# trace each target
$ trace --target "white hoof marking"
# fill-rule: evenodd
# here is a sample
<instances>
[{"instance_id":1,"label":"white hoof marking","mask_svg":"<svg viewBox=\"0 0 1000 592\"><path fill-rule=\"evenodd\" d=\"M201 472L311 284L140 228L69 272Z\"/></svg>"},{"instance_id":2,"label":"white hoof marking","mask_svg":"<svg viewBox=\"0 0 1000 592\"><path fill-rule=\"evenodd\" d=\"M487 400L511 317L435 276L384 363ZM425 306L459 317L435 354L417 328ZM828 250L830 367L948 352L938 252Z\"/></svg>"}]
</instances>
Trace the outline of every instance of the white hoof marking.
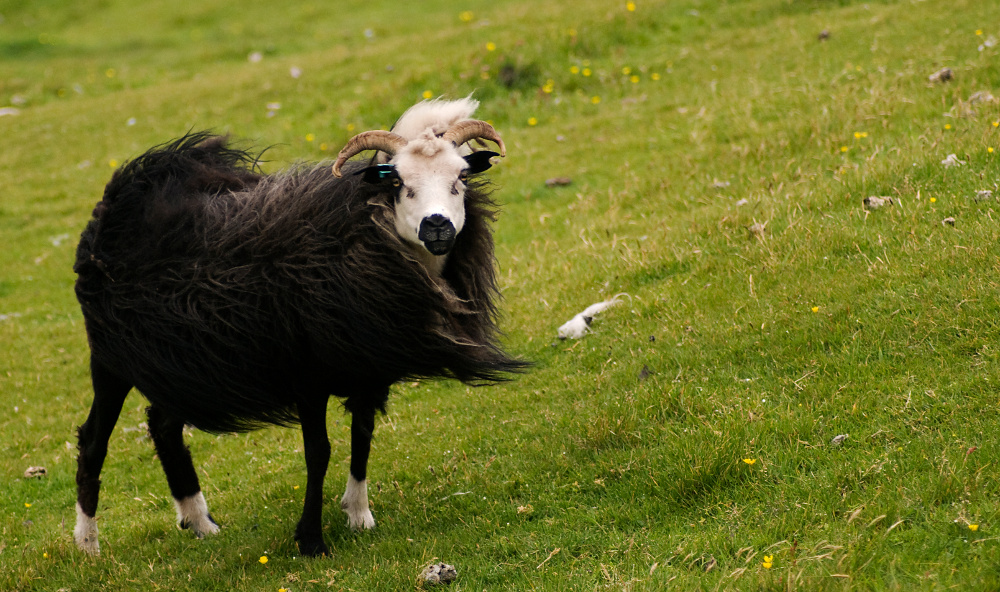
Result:
<instances>
[{"instance_id":1,"label":"white hoof marking","mask_svg":"<svg viewBox=\"0 0 1000 592\"><path fill-rule=\"evenodd\" d=\"M372 529L376 525L369 507L368 501L366 480L358 481L351 475L349 475L346 490L341 502L341 507L348 516L348 524L353 530Z\"/></svg>"},{"instance_id":2,"label":"white hoof marking","mask_svg":"<svg viewBox=\"0 0 1000 592\"><path fill-rule=\"evenodd\" d=\"M219 527L210 517L205 499L201 491L181 500L174 499L175 506L177 511L177 523L182 528L191 528L199 539L207 535L213 535L219 533Z\"/></svg>"},{"instance_id":3,"label":"white hoof marking","mask_svg":"<svg viewBox=\"0 0 1000 592\"><path fill-rule=\"evenodd\" d=\"M96 518L86 515L78 502L76 506L77 518L74 533L74 538L77 545L81 550L91 555L99 555L98 531Z\"/></svg>"}]
</instances>

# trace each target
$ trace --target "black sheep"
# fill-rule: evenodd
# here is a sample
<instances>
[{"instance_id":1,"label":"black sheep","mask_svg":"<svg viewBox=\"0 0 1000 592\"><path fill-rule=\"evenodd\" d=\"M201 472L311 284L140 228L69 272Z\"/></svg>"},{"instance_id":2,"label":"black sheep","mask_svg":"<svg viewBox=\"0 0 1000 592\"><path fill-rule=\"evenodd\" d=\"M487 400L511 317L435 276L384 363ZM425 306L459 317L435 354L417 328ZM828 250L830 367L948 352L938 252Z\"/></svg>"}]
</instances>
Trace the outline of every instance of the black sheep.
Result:
<instances>
[{"instance_id":1,"label":"black sheep","mask_svg":"<svg viewBox=\"0 0 1000 592\"><path fill-rule=\"evenodd\" d=\"M483 181L473 176L489 167L490 152L460 153L467 141L486 139L504 145L491 126L468 118L477 103L467 100L422 102L406 113L392 132L367 132L350 141L331 173L329 164L298 167L270 176L259 173L249 153L229 147L225 139L198 132L151 150L116 171L81 238L74 268L90 346L94 402L79 435L76 543L90 554L99 552L95 515L102 467L111 431L133 386L149 400L148 427L177 508L179 523L201 536L219 531L209 512L181 432L185 423L210 432L246 431L268 425L302 425L307 474L304 509L295 534L303 555L326 554L321 529L322 486L331 451L325 426L328 397L339 396L352 416L350 474L342 505L354 529L375 526L367 502L366 469L376 410L384 411L391 384L426 377L452 377L471 384L494 383L527 365L506 355L498 343L495 265L491 227L496 208ZM365 149L380 149L392 159L369 167L344 161ZM418 202L431 205L416 228L404 229L399 219ZM438 195L448 194L452 206L437 207Z\"/></svg>"}]
</instances>

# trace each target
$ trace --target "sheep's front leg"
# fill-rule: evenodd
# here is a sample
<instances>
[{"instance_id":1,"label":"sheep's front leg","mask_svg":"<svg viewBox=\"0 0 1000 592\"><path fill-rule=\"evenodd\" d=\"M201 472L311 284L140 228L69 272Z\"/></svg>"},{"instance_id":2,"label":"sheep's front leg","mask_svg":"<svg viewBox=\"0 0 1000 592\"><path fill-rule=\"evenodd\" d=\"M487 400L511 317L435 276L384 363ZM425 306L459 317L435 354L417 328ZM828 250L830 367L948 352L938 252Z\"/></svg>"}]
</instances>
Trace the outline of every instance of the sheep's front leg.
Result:
<instances>
[{"instance_id":1,"label":"sheep's front leg","mask_svg":"<svg viewBox=\"0 0 1000 592\"><path fill-rule=\"evenodd\" d=\"M322 397L316 400L298 403L298 412L303 434L304 449L307 472L307 482L303 512L296 530L295 538L303 555L310 556L324 555L330 553L323 540L321 519L322 509L323 484L330 457L331 449L327 435L326 418L327 397Z\"/></svg>"},{"instance_id":2,"label":"sheep's front leg","mask_svg":"<svg viewBox=\"0 0 1000 592\"><path fill-rule=\"evenodd\" d=\"M371 408L355 409L352 414L351 439L351 458L350 469L346 489L341 501L341 507L348 516L349 527L356 530L372 528L376 525L368 503L366 474L372 436L374 428L375 409Z\"/></svg>"}]
</instances>

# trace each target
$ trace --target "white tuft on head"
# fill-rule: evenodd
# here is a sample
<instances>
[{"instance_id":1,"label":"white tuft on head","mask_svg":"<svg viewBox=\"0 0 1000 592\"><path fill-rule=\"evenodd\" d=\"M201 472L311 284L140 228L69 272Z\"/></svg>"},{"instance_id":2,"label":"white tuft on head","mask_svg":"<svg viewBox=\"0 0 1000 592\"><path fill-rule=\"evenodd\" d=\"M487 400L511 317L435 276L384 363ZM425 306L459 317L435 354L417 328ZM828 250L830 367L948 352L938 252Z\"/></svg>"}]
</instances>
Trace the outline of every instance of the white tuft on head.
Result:
<instances>
[{"instance_id":1,"label":"white tuft on head","mask_svg":"<svg viewBox=\"0 0 1000 592\"><path fill-rule=\"evenodd\" d=\"M423 101L409 108L397 121L391 131L408 140L416 139L429 129L437 136L441 135L457 122L470 119L480 103L476 100L472 99L471 96L452 101L437 99Z\"/></svg>"}]
</instances>

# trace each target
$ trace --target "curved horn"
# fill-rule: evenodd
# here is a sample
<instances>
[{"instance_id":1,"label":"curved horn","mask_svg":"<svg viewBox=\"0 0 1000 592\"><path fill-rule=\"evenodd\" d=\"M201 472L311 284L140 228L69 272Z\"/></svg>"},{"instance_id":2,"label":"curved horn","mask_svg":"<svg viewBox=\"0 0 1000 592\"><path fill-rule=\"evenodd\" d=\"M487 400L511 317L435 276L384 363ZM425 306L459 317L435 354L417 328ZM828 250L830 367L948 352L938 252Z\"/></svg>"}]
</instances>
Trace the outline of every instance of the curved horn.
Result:
<instances>
[{"instance_id":1,"label":"curved horn","mask_svg":"<svg viewBox=\"0 0 1000 592\"><path fill-rule=\"evenodd\" d=\"M342 177L341 168L348 159L365 150L380 150L392 155L408 143L406 139L399 135L388 131L380 130L374 130L361 133L351 138L338 155L337 159L332 168L333 174L338 177Z\"/></svg>"},{"instance_id":2,"label":"curved horn","mask_svg":"<svg viewBox=\"0 0 1000 592\"><path fill-rule=\"evenodd\" d=\"M494 128L489 124L483 121L477 120L464 120L456 123L447 130L442 136L443 139L453 142L456 146L460 146L471 140L479 138L492 141L497 144L501 156L505 156L505 147L501 138Z\"/></svg>"}]
</instances>

